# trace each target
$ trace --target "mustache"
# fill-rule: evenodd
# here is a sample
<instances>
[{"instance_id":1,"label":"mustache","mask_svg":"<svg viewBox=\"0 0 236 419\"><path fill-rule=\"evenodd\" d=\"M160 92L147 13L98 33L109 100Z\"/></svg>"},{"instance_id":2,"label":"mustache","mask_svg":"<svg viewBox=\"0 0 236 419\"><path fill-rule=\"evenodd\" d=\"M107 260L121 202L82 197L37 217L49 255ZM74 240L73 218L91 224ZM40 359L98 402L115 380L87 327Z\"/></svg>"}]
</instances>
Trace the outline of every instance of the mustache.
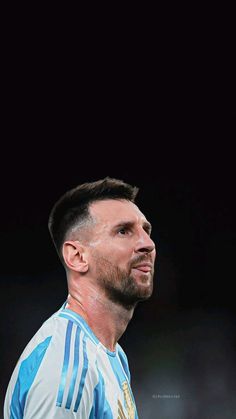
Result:
<instances>
[{"instance_id":1,"label":"mustache","mask_svg":"<svg viewBox=\"0 0 236 419\"><path fill-rule=\"evenodd\" d=\"M143 262L147 262L152 263L153 266L153 261L151 256L147 255L140 255L133 259L130 263L130 269L134 266Z\"/></svg>"}]
</instances>

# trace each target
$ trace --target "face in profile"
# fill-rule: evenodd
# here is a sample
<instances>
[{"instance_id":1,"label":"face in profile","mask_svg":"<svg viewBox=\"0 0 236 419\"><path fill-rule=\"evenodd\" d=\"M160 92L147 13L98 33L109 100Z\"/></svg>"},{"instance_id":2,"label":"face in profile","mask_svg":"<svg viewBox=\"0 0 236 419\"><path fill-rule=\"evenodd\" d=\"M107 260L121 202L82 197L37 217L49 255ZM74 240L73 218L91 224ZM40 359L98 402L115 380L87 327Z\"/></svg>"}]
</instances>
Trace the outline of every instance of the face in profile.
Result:
<instances>
[{"instance_id":1,"label":"face in profile","mask_svg":"<svg viewBox=\"0 0 236 419\"><path fill-rule=\"evenodd\" d=\"M134 306L139 301L145 300L151 296L153 289L154 261L156 256L154 243L150 237L150 224L135 204L129 201L123 200L105 200L93 203L90 208L90 212L95 221L93 229L92 236L89 246L90 250L90 269L97 283L111 300L126 307Z\"/></svg>"}]
</instances>

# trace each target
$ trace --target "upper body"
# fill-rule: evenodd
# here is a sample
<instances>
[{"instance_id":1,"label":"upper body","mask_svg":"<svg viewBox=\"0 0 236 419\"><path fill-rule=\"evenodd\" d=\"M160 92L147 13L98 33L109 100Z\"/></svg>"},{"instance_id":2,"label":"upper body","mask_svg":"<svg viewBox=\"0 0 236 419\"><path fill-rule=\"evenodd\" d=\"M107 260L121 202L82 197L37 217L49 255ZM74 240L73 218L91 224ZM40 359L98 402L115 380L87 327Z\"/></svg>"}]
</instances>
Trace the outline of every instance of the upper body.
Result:
<instances>
[{"instance_id":1,"label":"upper body","mask_svg":"<svg viewBox=\"0 0 236 419\"><path fill-rule=\"evenodd\" d=\"M4 419L16 419L25 418L29 419L90 418L103 418L110 419L119 417L137 419L137 414L135 404L130 385L130 375L127 358L121 347L117 343L115 351L109 351L97 338L82 317L73 311L63 307L45 322L29 343L22 354L15 369L8 387L5 403Z\"/></svg>"},{"instance_id":2,"label":"upper body","mask_svg":"<svg viewBox=\"0 0 236 419\"><path fill-rule=\"evenodd\" d=\"M60 258L66 270L68 287L68 297L63 310L58 312L48 320L36 334L23 353L17 365L10 382L5 402L5 418L52 418L56 417L97 418L136 418L137 414L130 384L130 377L127 359L118 342L132 317L137 303L150 297L152 293L155 255L155 246L150 236L150 224L134 202L137 189L118 180L107 178L90 184L81 185L66 193L54 206L49 219L49 229Z\"/></svg>"}]
</instances>

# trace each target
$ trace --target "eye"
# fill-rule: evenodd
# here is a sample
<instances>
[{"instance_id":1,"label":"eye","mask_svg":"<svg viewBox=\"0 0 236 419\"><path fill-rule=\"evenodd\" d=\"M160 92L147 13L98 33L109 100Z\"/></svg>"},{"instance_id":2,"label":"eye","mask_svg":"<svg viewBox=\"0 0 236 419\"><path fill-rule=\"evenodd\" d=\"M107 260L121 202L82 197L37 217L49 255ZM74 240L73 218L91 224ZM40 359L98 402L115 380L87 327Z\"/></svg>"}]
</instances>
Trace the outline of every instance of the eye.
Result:
<instances>
[{"instance_id":1,"label":"eye","mask_svg":"<svg viewBox=\"0 0 236 419\"><path fill-rule=\"evenodd\" d=\"M127 232L128 234L128 228L124 227L121 227L120 229L119 227L118 234L122 235L126 235Z\"/></svg>"}]
</instances>

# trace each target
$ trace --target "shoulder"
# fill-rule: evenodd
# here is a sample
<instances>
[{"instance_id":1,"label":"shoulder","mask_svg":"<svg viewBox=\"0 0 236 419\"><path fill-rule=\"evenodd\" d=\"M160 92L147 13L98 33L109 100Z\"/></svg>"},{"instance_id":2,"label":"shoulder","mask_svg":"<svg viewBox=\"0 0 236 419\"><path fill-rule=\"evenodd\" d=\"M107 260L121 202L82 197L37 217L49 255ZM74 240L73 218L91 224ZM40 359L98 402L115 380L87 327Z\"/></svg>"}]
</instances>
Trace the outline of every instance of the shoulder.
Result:
<instances>
[{"instance_id":1,"label":"shoulder","mask_svg":"<svg viewBox=\"0 0 236 419\"><path fill-rule=\"evenodd\" d=\"M58 370L65 375L66 374L68 382L78 376L83 371L83 375L89 369L93 369L97 372L96 363L96 345L91 341L90 337L83 328L83 325L70 319L58 316L53 316L42 326L41 331L39 329L39 336L41 336L41 341L47 334L48 344L47 353L45 359L45 374L46 372L53 369L49 366L54 365L53 372L53 376L55 373L58 377Z\"/></svg>"},{"instance_id":2,"label":"shoulder","mask_svg":"<svg viewBox=\"0 0 236 419\"><path fill-rule=\"evenodd\" d=\"M93 389L97 386L99 379L96 363L96 347L80 324L72 321L73 320L53 314L42 326L31 340L25 349L20 358L11 381L11 385L9 391L9 401L11 398L11 406L16 406L16 409L23 412L31 417L36 417L39 410L51 415L53 418L56 411L59 416L64 411L64 413L81 411L86 416L93 402Z\"/></svg>"}]
</instances>

